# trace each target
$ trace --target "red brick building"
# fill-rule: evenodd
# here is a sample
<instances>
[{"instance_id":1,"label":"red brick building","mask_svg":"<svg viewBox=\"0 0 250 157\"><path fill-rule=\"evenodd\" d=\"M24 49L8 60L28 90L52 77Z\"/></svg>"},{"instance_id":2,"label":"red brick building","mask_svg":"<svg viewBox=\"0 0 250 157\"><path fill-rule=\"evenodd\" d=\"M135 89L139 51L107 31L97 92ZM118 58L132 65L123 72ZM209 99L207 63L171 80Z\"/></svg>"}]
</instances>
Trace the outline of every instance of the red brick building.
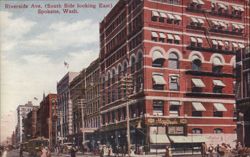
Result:
<instances>
[{"instance_id":1,"label":"red brick building","mask_svg":"<svg viewBox=\"0 0 250 157\"><path fill-rule=\"evenodd\" d=\"M54 145L56 142L56 126L57 116L56 118L57 112L57 94L53 94L51 93L46 96L44 95L43 99L40 103L40 107L37 114L38 118L37 122L39 123L38 126L39 126L37 131L38 133L36 134L40 137L44 137L49 139L50 140L50 144Z\"/></svg>"},{"instance_id":2,"label":"red brick building","mask_svg":"<svg viewBox=\"0 0 250 157\"><path fill-rule=\"evenodd\" d=\"M176 148L184 146L188 149L198 146L203 142L210 144L219 144L223 142L233 145L236 138L235 107L234 83L235 79L235 54L245 48L245 28L244 19L245 9L243 0L216 1L200 0L129 0L127 1L119 1L116 5L103 20L100 25L100 66L102 82L101 91L101 131L105 134L101 142L111 144L114 148L118 145L126 145L126 104L123 98L127 95L119 85L122 78L126 75L132 76L134 89L129 101L130 117L131 143L137 146L143 145L151 152L163 151L167 143ZM142 129L138 130L136 127L140 122Z\"/></svg>"}]
</instances>

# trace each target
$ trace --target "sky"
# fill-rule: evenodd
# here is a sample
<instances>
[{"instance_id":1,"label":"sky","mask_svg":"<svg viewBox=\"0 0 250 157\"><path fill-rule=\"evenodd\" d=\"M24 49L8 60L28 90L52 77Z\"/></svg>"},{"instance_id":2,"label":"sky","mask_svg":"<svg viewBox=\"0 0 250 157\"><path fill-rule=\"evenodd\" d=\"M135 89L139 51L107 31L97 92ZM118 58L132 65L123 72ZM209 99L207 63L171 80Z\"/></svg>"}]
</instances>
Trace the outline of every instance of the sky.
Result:
<instances>
[{"instance_id":1,"label":"sky","mask_svg":"<svg viewBox=\"0 0 250 157\"><path fill-rule=\"evenodd\" d=\"M39 105L43 94L56 93L56 83L69 71L73 71L78 72L89 65L92 61L98 57L99 51L99 24L105 16L112 8L118 0L73 0L69 1L65 0L26 0L0 0L0 53L1 83L0 90L1 88L0 128L0 141L5 140L7 136L10 136L14 130L17 122L16 110L18 105L23 105L29 101L32 101L34 105ZM61 14L38 14L39 9L46 11L45 4L54 5L60 5L64 8L64 4L71 4L75 5L76 13L68 14L63 14L63 8L48 9L51 10L58 10ZM18 5L20 6L27 5L29 8L7 8L7 5ZM77 4L85 5L85 8L76 8ZM107 4L106 8L99 7L100 3ZM43 8L31 8L32 4L37 7L39 5ZM63 65L66 61L69 65L68 69ZM35 96L39 100L34 100ZM96 8L90 7L91 6L96 6Z\"/></svg>"}]
</instances>

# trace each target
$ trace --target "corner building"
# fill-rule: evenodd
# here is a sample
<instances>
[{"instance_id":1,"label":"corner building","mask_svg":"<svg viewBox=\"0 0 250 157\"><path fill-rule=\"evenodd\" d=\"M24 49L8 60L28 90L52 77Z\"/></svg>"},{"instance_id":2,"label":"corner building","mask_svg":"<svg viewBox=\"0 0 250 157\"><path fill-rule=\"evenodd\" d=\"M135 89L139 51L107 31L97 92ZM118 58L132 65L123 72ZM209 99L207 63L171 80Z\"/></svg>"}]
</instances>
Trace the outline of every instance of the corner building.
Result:
<instances>
[{"instance_id":1,"label":"corner building","mask_svg":"<svg viewBox=\"0 0 250 157\"><path fill-rule=\"evenodd\" d=\"M245 47L245 26L243 18L245 11L244 1L238 0L221 1L195 0L128 0L126 1L119 1L116 5L103 20L100 25L100 65L102 85L100 89L101 95L101 131L104 135L101 142L110 144L114 149L118 146L126 146L126 103L124 99L126 93L120 87L121 80L126 75L132 76L133 82L133 91L128 100L129 107L131 143L137 149L142 145L147 152L163 152L168 144L175 149L174 154L179 149L185 149L185 152L196 152L195 147L200 147L203 142L216 145L223 142L234 146L236 138L235 95L233 90L235 78L235 55Z\"/></svg>"}]
</instances>

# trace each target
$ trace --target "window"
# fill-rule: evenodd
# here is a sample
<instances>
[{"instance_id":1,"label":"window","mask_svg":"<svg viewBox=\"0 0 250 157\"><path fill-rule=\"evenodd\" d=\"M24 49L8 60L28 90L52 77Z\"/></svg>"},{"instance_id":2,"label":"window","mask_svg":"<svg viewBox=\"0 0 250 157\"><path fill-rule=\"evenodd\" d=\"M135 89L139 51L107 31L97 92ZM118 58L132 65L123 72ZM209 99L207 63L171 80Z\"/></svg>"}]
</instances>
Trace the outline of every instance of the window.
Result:
<instances>
[{"instance_id":1,"label":"window","mask_svg":"<svg viewBox=\"0 0 250 157\"><path fill-rule=\"evenodd\" d=\"M159 41L164 43L165 41L166 36L165 35L164 33L159 33L160 36Z\"/></svg>"},{"instance_id":2,"label":"window","mask_svg":"<svg viewBox=\"0 0 250 157\"><path fill-rule=\"evenodd\" d=\"M151 32L151 40L157 42L157 38L159 37L157 33L155 32Z\"/></svg>"},{"instance_id":3,"label":"window","mask_svg":"<svg viewBox=\"0 0 250 157\"><path fill-rule=\"evenodd\" d=\"M120 64L118 67L118 78L120 81L122 74L122 68Z\"/></svg>"},{"instance_id":4,"label":"window","mask_svg":"<svg viewBox=\"0 0 250 157\"><path fill-rule=\"evenodd\" d=\"M179 116L180 102L178 101L170 101L169 106L169 116L174 117L178 117Z\"/></svg>"},{"instance_id":5,"label":"window","mask_svg":"<svg viewBox=\"0 0 250 157\"><path fill-rule=\"evenodd\" d=\"M153 81L153 89L159 90L163 90L166 83L164 78L163 75L164 74L158 73L153 73L152 77Z\"/></svg>"},{"instance_id":6,"label":"window","mask_svg":"<svg viewBox=\"0 0 250 157\"><path fill-rule=\"evenodd\" d=\"M192 128L192 134L202 134L202 129L198 128L194 128L193 130Z\"/></svg>"},{"instance_id":7,"label":"window","mask_svg":"<svg viewBox=\"0 0 250 157\"><path fill-rule=\"evenodd\" d=\"M214 131L215 134L218 134L223 133L223 130L220 128L215 128Z\"/></svg>"},{"instance_id":8,"label":"window","mask_svg":"<svg viewBox=\"0 0 250 157\"><path fill-rule=\"evenodd\" d=\"M127 74L127 62L124 62L124 71L123 69L124 75Z\"/></svg>"},{"instance_id":9,"label":"window","mask_svg":"<svg viewBox=\"0 0 250 157\"><path fill-rule=\"evenodd\" d=\"M108 74L108 86L110 86L111 82L111 77L109 72Z\"/></svg>"},{"instance_id":10,"label":"window","mask_svg":"<svg viewBox=\"0 0 250 157\"><path fill-rule=\"evenodd\" d=\"M152 55L152 66L155 67L162 67L164 63L165 59L163 55L160 51L154 51Z\"/></svg>"},{"instance_id":11,"label":"window","mask_svg":"<svg viewBox=\"0 0 250 157\"><path fill-rule=\"evenodd\" d=\"M179 90L179 80L178 76L170 76L169 81L169 90L175 90L175 91Z\"/></svg>"},{"instance_id":12,"label":"window","mask_svg":"<svg viewBox=\"0 0 250 157\"><path fill-rule=\"evenodd\" d=\"M180 43L181 37L180 39L179 35L174 35L174 43L176 44L180 44Z\"/></svg>"},{"instance_id":13,"label":"window","mask_svg":"<svg viewBox=\"0 0 250 157\"><path fill-rule=\"evenodd\" d=\"M226 86L225 85L221 80L213 80L214 87L213 88L213 92L216 93L222 93L222 89Z\"/></svg>"},{"instance_id":14,"label":"window","mask_svg":"<svg viewBox=\"0 0 250 157\"><path fill-rule=\"evenodd\" d=\"M114 123L116 119L115 115L115 111L110 112L112 113L112 122Z\"/></svg>"},{"instance_id":15,"label":"window","mask_svg":"<svg viewBox=\"0 0 250 157\"><path fill-rule=\"evenodd\" d=\"M131 73L134 73L135 71L135 57L131 57Z\"/></svg>"},{"instance_id":16,"label":"window","mask_svg":"<svg viewBox=\"0 0 250 157\"><path fill-rule=\"evenodd\" d=\"M176 53L172 52L169 54L168 66L169 68L174 69L178 69L179 67L179 59Z\"/></svg>"},{"instance_id":17,"label":"window","mask_svg":"<svg viewBox=\"0 0 250 157\"><path fill-rule=\"evenodd\" d=\"M138 57L137 66L137 70L141 69L143 65L143 58L142 53L139 53Z\"/></svg>"},{"instance_id":18,"label":"window","mask_svg":"<svg viewBox=\"0 0 250 157\"><path fill-rule=\"evenodd\" d=\"M164 114L164 101L160 100L153 100L153 115L156 116L163 116Z\"/></svg>"},{"instance_id":19,"label":"window","mask_svg":"<svg viewBox=\"0 0 250 157\"><path fill-rule=\"evenodd\" d=\"M159 13L156 11L152 11L152 15L151 20L153 21L157 21L158 17L159 17Z\"/></svg>"},{"instance_id":20,"label":"window","mask_svg":"<svg viewBox=\"0 0 250 157\"><path fill-rule=\"evenodd\" d=\"M202 88L206 87L205 86L205 85L201 79L196 78L192 78L192 92L202 92Z\"/></svg>"},{"instance_id":21,"label":"window","mask_svg":"<svg viewBox=\"0 0 250 157\"><path fill-rule=\"evenodd\" d=\"M223 104L221 103L215 103L213 104L214 106L214 117L223 117L223 112L227 111L227 110Z\"/></svg>"},{"instance_id":22,"label":"window","mask_svg":"<svg viewBox=\"0 0 250 157\"><path fill-rule=\"evenodd\" d=\"M196 56L192 56L193 59L192 64L192 70L196 71L200 71L201 67L201 61L199 57L195 55Z\"/></svg>"},{"instance_id":23,"label":"window","mask_svg":"<svg viewBox=\"0 0 250 157\"><path fill-rule=\"evenodd\" d=\"M116 73L114 69L112 71L112 84L116 83L115 82Z\"/></svg>"},{"instance_id":24,"label":"window","mask_svg":"<svg viewBox=\"0 0 250 157\"><path fill-rule=\"evenodd\" d=\"M167 43L173 43L174 38L173 35L169 34L167 34L168 39L167 37Z\"/></svg>"},{"instance_id":25,"label":"window","mask_svg":"<svg viewBox=\"0 0 250 157\"><path fill-rule=\"evenodd\" d=\"M189 38L191 39L191 47L195 47L197 42L197 39L193 37Z\"/></svg>"},{"instance_id":26,"label":"window","mask_svg":"<svg viewBox=\"0 0 250 157\"><path fill-rule=\"evenodd\" d=\"M221 73L222 69L222 62L220 58L219 57L215 57L212 62L213 63L212 72L217 74L220 73Z\"/></svg>"}]
</instances>

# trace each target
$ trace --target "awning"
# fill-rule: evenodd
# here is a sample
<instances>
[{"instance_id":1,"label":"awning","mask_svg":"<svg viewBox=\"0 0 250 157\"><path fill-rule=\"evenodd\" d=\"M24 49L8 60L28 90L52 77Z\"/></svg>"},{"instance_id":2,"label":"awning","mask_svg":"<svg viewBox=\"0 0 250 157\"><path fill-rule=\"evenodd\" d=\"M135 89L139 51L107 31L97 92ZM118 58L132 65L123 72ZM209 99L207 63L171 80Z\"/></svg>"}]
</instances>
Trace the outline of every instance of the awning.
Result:
<instances>
[{"instance_id":1,"label":"awning","mask_svg":"<svg viewBox=\"0 0 250 157\"><path fill-rule=\"evenodd\" d=\"M196 38L192 37L191 38L191 42L195 42L196 43L197 42Z\"/></svg>"},{"instance_id":2,"label":"awning","mask_svg":"<svg viewBox=\"0 0 250 157\"><path fill-rule=\"evenodd\" d=\"M157 144L157 143L160 144L166 144L170 143L170 141L167 136L166 134L150 134L150 143Z\"/></svg>"},{"instance_id":3,"label":"awning","mask_svg":"<svg viewBox=\"0 0 250 157\"><path fill-rule=\"evenodd\" d=\"M236 24L232 24L233 28L235 29L239 29L239 26Z\"/></svg>"},{"instance_id":4,"label":"awning","mask_svg":"<svg viewBox=\"0 0 250 157\"><path fill-rule=\"evenodd\" d=\"M220 80L213 80L213 84L216 86L226 87L225 86L225 84Z\"/></svg>"},{"instance_id":5,"label":"awning","mask_svg":"<svg viewBox=\"0 0 250 157\"><path fill-rule=\"evenodd\" d=\"M192 0L192 3L197 3L198 4L199 3L198 0Z\"/></svg>"},{"instance_id":6,"label":"awning","mask_svg":"<svg viewBox=\"0 0 250 157\"><path fill-rule=\"evenodd\" d=\"M200 102L192 102L192 105L196 112L197 111L206 111L206 110L202 103Z\"/></svg>"},{"instance_id":7,"label":"awning","mask_svg":"<svg viewBox=\"0 0 250 157\"><path fill-rule=\"evenodd\" d=\"M151 32L152 37L154 37L158 38L158 34L155 32Z\"/></svg>"},{"instance_id":8,"label":"awning","mask_svg":"<svg viewBox=\"0 0 250 157\"><path fill-rule=\"evenodd\" d=\"M214 106L216 111L220 111L224 112L227 111L227 110L223 104L221 103L215 103L213 104Z\"/></svg>"},{"instance_id":9,"label":"awning","mask_svg":"<svg viewBox=\"0 0 250 157\"><path fill-rule=\"evenodd\" d=\"M200 60L200 57L196 55L193 55L191 58L192 61L196 60Z\"/></svg>"},{"instance_id":10,"label":"awning","mask_svg":"<svg viewBox=\"0 0 250 157\"><path fill-rule=\"evenodd\" d=\"M212 44L214 45L218 45L218 42L216 40L212 40Z\"/></svg>"},{"instance_id":11,"label":"awning","mask_svg":"<svg viewBox=\"0 0 250 157\"><path fill-rule=\"evenodd\" d=\"M232 44L234 48L237 48L238 46L239 45L233 42Z\"/></svg>"},{"instance_id":12,"label":"awning","mask_svg":"<svg viewBox=\"0 0 250 157\"><path fill-rule=\"evenodd\" d=\"M167 18L167 15L165 13L161 12L160 13L160 17Z\"/></svg>"},{"instance_id":13,"label":"awning","mask_svg":"<svg viewBox=\"0 0 250 157\"><path fill-rule=\"evenodd\" d=\"M229 44L229 43L230 42L226 41L224 42L227 47Z\"/></svg>"},{"instance_id":14,"label":"awning","mask_svg":"<svg viewBox=\"0 0 250 157\"><path fill-rule=\"evenodd\" d=\"M166 35L163 33L159 33L161 39L162 38L166 38Z\"/></svg>"},{"instance_id":15,"label":"awning","mask_svg":"<svg viewBox=\"0 0 250 157\"><path fill-rule=\"evenodd\" d=\"M232 5L232 7L234 10L238 10L240 9L236 6Z\"/></svg>"},{"instance_id":16,"label":"awning","mask_svg":"<svg viewBox=\"0 0 250 157\"><path fill-rule=\"evenodd\" d=\"M202 38L197 38L197 42L199 43L203 43L203 42Z\"/></svg>"},{"instance_id":17,"label":"awning","mask_svg":"<svg viewBox=\"0 0 250 157\"><path fill-rule=\"evenodd\" d=\"M160 16L158 12L156 11L152 11L152 16L159 17Z\"/></svg>"},{"instance_id":18,"label":"awning","mask_svg":"<svg viewBox=\"0 0 250 157\"><path fill-rule=\"evenodd\" d=\"M224 46L223 42L219 40L218 43L220 46Z\"/></svg>"},{"instance_id":19,"label":"awning","mask_svg":"<svg viewBox=\"0 0 250 157\"><path fill-rule=\"evenodd\" d=\"M198 2L198 4L204 5L205 3L201 0L197 0Z\"/></svg>"},{"instance_id":20,"label":"awning","mask_svg":"<svg viewBox=\"0 0 250 157\"><path fill-rule=\"evenodd\" d=\"M238 7L238 10L243 12L244 10L244 8L240 7Z\"/></svg>"},{"instance_id":21,"label":"awning","mask_svg":"<svg viewBox=\"0 0 250 157\"><path fill-rule=\"evenodd\" d=\"M166 83L164 78L163 75L159 74L153 74L152 78L153 77L154 84L161 85L165 85Z\"/></svg>"},{"instance_id":22,"label":"awning","mask_svg":"<svg viewBox=\"0 0 250 157\"><path fill-rule=\"evenodd\" d=\"M160 51L154 51L152 56L153 62L158 59L163 59L164 60L165 59L163 55Z\"/></svg>"},{"instance_id":23,"label":"awning","mask_svg":"<svg viewBox=\"0 0 250 157\"><path fill-rule=\"evenodd\" d=\"M202 19L197 18L197 19L200 24L204 24L204 20Z\"/></svg>"},{"instance_id":24,"label":"awning","mask_svg":"<svg viewBox=\"0 0 250 157\"><path fill-rule=\"evenodd\" d=\"M222 66L222 64L221 60L217 57L215 57L212 62L214 66Z\"/></svg>"},{"instance_id":25,"label":"awning","mask_svg":"<svg viewBox=\"0 0 250 157\"><path fill-rule=\"evenodd\" d=\"M198 135L196 136L169 136L170 140L174 143L203 143L207 141L206 137Z\"/></svg>"},{"instance_id":26,"label":"awning","mask_svg":"<svg viewBox=\"0 0 250 157\"><path fill-rule=\"evenodd\" d=\"M174 35L175 40L180 40L182 39L178 36L180 35Z\"/></svg>"},{"instance_id":27,"label":"awning","mask_svg":"<svg viewBox=\"0 0 250 157\"><path fill-rule=\"evenodd\" d=\"M227 28L227 25L223 22L218 22L222 27Z\"/></svg>"},{"instance_id":28,"label":"awning","mask_svg":"<svg viewBox=\"0 0 250 157\"><path fill-rule=\"evenodd\" d=\"M205 85L201 79L193 78L192 77L192 81L196 88L197 87L201 88L205 87Z\"/></svg>"},{"instance_id":29,"label":"awning","mask_svg":"<svg viewBox=\"0 0 250 157\"><path fill-rule=\"evenodd\" d=\"M170 105L174 105L178 106L181 105L180 101L170 101L169 103Z\"/></svg>"},{"instance_id":30,"label":"awning","mask_svg":"<svg viewBox=\"0 0 250 157\"><path fill-rule=\"evenodd\" d=\"M227 9L227 8L224 4L218 3L218 6L223 9Z\"/></svg>"},{"instance_id":31,"label":"awning","mask_svg":"<svg viewBox=\"0 0 250 157\"><path fill-rule=\"evenodd\" d=\"M212 24L216 26L218 26L220 24L216 21L212 21Z\"/></svg>"},{"instance_id":32,"label":"awning","mask_svg":"<svg viewBox=\"0 0 250 157\"><path fill-rule=\"evenodd\" d=\"M244 44L240 43L238 44L240 48L244 48L245 47Z\"/></svg>"},{"instance_id":33,"label":"awning","mask_svg":"<svg viewBox=\"0 0 250 157\"><path fill-rule=\"evenodd\" d=\"M244 26L243 25L239 25L237 26L241 29L244 29Z\"/></svg>"},{"instance_id":34,"label":"awning","mask_svg":"<svg viewBox=\"0 0 250 157\"><path fill-rule=\"evenodd\" d=\"M179 21L182 20L181 16L179 15L174 15L175 19Z\"/></svg>"},{"instance_id":35,"label":"awning","mask_svg":"<svg viewBox=\"0 0 250 157\"><path fill-rule=\"evenodd\" d=\"M192 22L194 23L198 23L198 20L196 18L192 17L191 18Z\"/></svg>"},{"instance_id":36,"label":"awning","mask_svg":"<svg viewBox=\"0 0 250 157\"><path fill-rule=\"evenodd\" d=\"M167 34L168 38L168 39L173 40L174 40L174 38L172 34Z\"/></svg>"},{"instance_id":37,"label":"awning","mask_svg":"<svg viewBox=\"0 0 250 157\"><path fill-rule=\"evenodd\" d=\"M174 19L174 16L171 14L167 14L168 18L172 20Z\"/></svg>"}]
</instances>

